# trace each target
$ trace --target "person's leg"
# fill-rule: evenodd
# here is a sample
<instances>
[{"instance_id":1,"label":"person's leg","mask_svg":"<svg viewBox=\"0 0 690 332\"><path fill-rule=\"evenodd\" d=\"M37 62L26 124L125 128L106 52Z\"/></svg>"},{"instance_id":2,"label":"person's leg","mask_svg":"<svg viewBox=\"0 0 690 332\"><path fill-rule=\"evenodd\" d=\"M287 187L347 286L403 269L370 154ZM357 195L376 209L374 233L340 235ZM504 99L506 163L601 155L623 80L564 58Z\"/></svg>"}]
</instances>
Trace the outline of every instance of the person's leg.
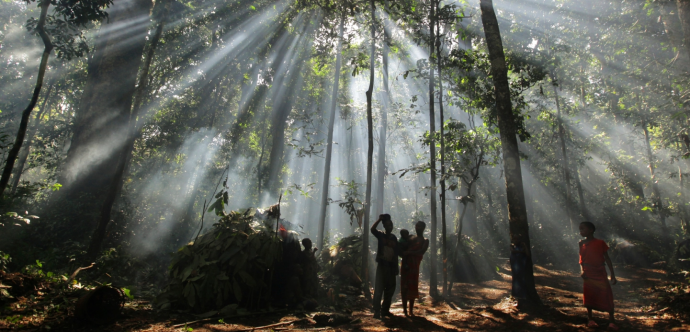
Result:
<instances>
[{"instance_id":1,"label":"person's leg","mask_svg":"<svg viewBox=\"0 0 690 332\"><path fill-rule=\"evenodd\" d=\"M393 268L389 267L385 267L385 282L383 302L381 311L382 315L390 315L390 308L393 296L395 291L396 285L396 275Z\"/></svg>"},{"instance_id":2,"label":"person's leg","mask_svg":"<svg viewBox=\"0 0 690 332\"><path fill-rule=\"evenodd\" d=\"M413 298L409 300L409 315L411 316L415 316L413 311L414 309L414 307L415 299Z\"/></svg>"},{"instance_id":3,"label":"person's leg","mask_svg":"<svg viewBox=\"0 0 690 332\"><path fill-rule=\"evenodd\" d=\"M615 323L614 311L613 310L609 312L609 326L608 326L610 330L614 330L614 331L619 329L617 325Z\"/></svg>"},{"instance_id":4,"label":"person's leg","mask_svg":"<svg viewBox=\"0 0 690 332\"><path fill-rule=\"evenodd\" d=\"M379 318L381 311L381 301L383 294L384 283L384 279L383 272L381 266L377 266L376 272L375 283L375 288L374 293L373 304L374 318Z\"/></svg>"},{"instance_id":5,"label":"person's leg","mask_svg":"<svg viewBox=\"0 0 690 332\"><path fill-rule=\"evenodd\" d=\"M587 308L588 322L587 326L591 328L595 328L599 326L598 325L593 319L592 308L588 307Z\"/></svg>"},{"instance_id":6,"label":"person's leg","mask_svg":"<svg viewBox=\"0 0 690 332\"><path fill-rule=\"evenodd\" d=\"M410 315L408 315L407 306L407 301L403 295L402 302L402 303L404 314L406 317Z\"/></svg>"}]
</instances>

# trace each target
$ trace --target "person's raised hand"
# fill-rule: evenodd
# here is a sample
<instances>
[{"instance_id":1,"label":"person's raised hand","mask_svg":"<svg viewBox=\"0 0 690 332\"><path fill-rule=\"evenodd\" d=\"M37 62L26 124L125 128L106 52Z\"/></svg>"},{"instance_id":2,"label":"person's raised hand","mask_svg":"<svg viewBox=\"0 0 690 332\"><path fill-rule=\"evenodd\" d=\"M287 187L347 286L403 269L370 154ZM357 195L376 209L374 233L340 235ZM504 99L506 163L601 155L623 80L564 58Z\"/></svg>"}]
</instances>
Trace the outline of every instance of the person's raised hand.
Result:
<instances>
[{"instance_id":1,"label":"person's raised hand","mask_svg":"<svg viewBox=\"0 0 690 332\"><path fill-rule=\"evenodd\" d=\"M615 276L613 274L611 277L611 283L612 285L616 285L617 284L617 280Z\"/></svg>"}]
</instances>

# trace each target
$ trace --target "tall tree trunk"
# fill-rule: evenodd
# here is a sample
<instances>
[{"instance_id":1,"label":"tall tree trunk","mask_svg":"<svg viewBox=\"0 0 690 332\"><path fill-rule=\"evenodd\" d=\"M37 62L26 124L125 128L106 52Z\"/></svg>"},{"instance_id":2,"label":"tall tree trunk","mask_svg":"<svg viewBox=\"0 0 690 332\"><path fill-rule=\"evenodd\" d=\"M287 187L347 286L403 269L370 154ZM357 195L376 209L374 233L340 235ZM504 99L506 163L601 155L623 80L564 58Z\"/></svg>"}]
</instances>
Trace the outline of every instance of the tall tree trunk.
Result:
<instances>
[{"instance_id":1,"label":"tall tree trunk","mask_svg":"<svg viewBox=\"0 0 690 332\"><path fill-rule=\"evenodd\" d=\"M686 206L687 196L684 190L684 179L682 171L680 166L678 166L679 175L680 194L678 204L679 202L679 213L681 221L681 226L683 230L684 235L687 236L690 234L690 218L689 220Z\"/></svg>"},{"instance_id":2,"label":"tall tree trunk","mask_svg":"<svg viewBox=\"0 0 690 332\"><path fill-rule=\"evenodd\" d=\"M384 38L382 52L382 71L383 97L381 111L381 123L379 131L379 136L377 174L377 190L376 211L375 215L383 214L385 188L386 166L387 122L387 113L390 105L389 76L388 66L389 64L389 51L390 35L389 26L387 18L382 16L384 21L383 30L383 34ZM388 12L388 1L384 0L384 14Z\"/></svg>"},{"instance_id":3,"label":"tall tree trunk","mask_svg":"<svg viewBox=\"0 0 690 332\"><path fill-rule=\"evenodd\" d=\"M53 84L51 84L47 91L39 112L37 114L33 124L33 130L31 130L26 138L26 142L20 151L18 158L18 162L13 172L12 177L12 182L11 189L10 193L13 195L15 193L20 181L27 160L30 153L33 139L34 136L38 130L38 127L40 123L40 120L47 107L48 101L50 99L52 90L53 88Z\"/></svg>"},{"instance_id":4,"label":"tall tree trunk","mask_svg":"<svg viewBox=\"0 0 690 332\"><path fill-rule=\"evenodd\" d=\"M139 129L136 125L143 101L145 92L147 88L148 76L154 53L158 45L166 22L162 20L158 23L153 37L150 43L138 81L133 103L134 106L129 115L127 123L127 134L126 141L118 153L118 158L115 173L112 179L103 203L98 224L91 238L91 241L87 253L89 257L95 258L99 253L106 235L107 225L110 223L112 208L122 188L125 170L127 164L131 157L134 147L134 143Z\"/></svg>"},{"instance_id":5,"label":"tall tree trunk","mask_svg":"<svg viewBox=\"0 0 690 332\"><path fill-rule=\"evenodd\" d=\"M562 161L566 194L566 211L569 221L571 233L575 231L572 204L570 177L570 172L565 139L566 135L561 112L557 86L555 75L551 73L555 100L556 101L558 125L558 131L561 149L563 158Z\"/></svg>"},{"instance_id":6,"label":"tall tree trunk","mask_svg":"<svg viewBox=\"0 0 690 332\"><path fill-rule=\"evenodd\" d=\"M579 169L575 163L574 170L574 180L576 185L576 189L577 189L580 206L581 215L584 220L591 221L589 213L587 209L586 202L584 197L584 193L580 178Z\"/></svg>"},{"instance_id":7,"label":"tall tree trunk","mask_svg":"<svg viewBox=\"0 0 690 332\"><path fill-rule=\"evenodd\" d=\"M41 11L37 24L36 29L44 44L44 49L39 67L36 84L29 105L23 110L17 135L14 143L8 154L3 172L0 178L0 200L2 200L13 170L14 165L21 148L26 135L29 120L32 112L38 100L41 90L49 57L54 46L45 30L45 25L48 9L51 3L49 0L42 0L40 4Z\"/></svg>"},{"instance_id":8,"label":"tall tree trunk","mask_svg":"<svg viewBox=\"0 0 690 332\"><path fill-rule=\"evenodd\" d=\"M677 0L677 6L678 14L682 28L683 42L685 48L686 56L690 60L690 0Z\"/></svg>"},{"instance_id":9,"label":"tall tree trunk","mask_svg":"<svg viewBox=\"0 0 690 332\"><path fill-rule=\"evenodd\" d=\"M657 2L661 21L664 27L664 30L669 39L671 46L677 49L677 51L681 51L683 39L682 27L678 13L678 6L674 0L662 0Z\"/></svg>"},{"instance_id":10,"label":"tall tree trunk","mask_svg":"<svg viewBox=\"0 0 690 332\"><path fill-rule=\"evenodd\" d=\"M516 128L510 95L510 89L507 74L507 69L498 22L494 10L492 0L481 0L480 4L482 15L482 21L485 33L494 84L494 89L502 149L504 173L505 177L509 217L511 243L516 244L522 243L527 251L527 264L525 274L526 290L528 294L527 305L540 305L541 301L535 287L529 232L529 227L526 210Z\"/></svg>"},{"instance_id":11,"label":"tall tree trunk","mask_svg":"<svg viewBox=\"0 0 690 332\"><path fill-rule=\"evenodd\" d=\"M371 205L372 178L373 156L373 127L372 104L373 91L374 87L375 51L375 4L374 0L370 0L371 20L371 25L370 29L371 35L370 70L369 86L366 92L367 104L367 122L368 142L367 165L367 175L364 208L363 231L362 252L363 286L367 298L371 298L369 283L368 258L369 258L369 229Z\"/></svg>"},{"instance_id":12,"label":"tall tree trunk","mask_svg":"<svg viewBox=\"0 0 690 332\"><path fill-rule=\"evenodd\" d=\"M340 80L342 43L343 39L344 29L345 14L343 14L340 21L339 28L339 38L336 52L336 60L331 103L330 116L328 128L327 144L326 159L325 159L321 202L318 229L318 238L316 244L317 248L324 248L324 237L326 214L327 210L330 179L330 175L332 154L332 150L334 123L336 115L339 85Z\"/></svg>"},{"instance_id":13,"label":"tall tree trunk","mask_svg":"<svg viewBox=\"0 0 690 332\"><path fill-rule=\"evenodd\" d=\"M152 0L121 0L114 3L109 10L109 19L102 24L103 33L99 37L94 57L90 60L86 86L74 120L73 135L60 181L64 186L65 194L74 198L85 195L85 204L78 217L90 222L103 217L105 202L112 194L113 179L118 176L120 160L123 149L126 145L131 126L129 121L137 82L137 75L142 63L142 57L150 24L148 20L152 6ZM92 225L79 225L85 231Z\"/></svg>"},{"instance_id":14,"label":"tall tree trunk","mask_svg":"<svg viewBox=\"0 0 690 332\"><path fill-rule=\"evenodd\" d=\"M442 258L442 291L444 295L449 295L448 291L447 250L447 231L446 208L446 203L445 158L444 116L443 93L442 63L441 62L441 51L440 47L441 43L440 38L440 25L438 21L436 22L437 36L436 43L437 65L439 84L439 96L438 100L441 126L440 127L440 149L441 177L440 184L441 190L440 194L441 206L441 218L442 228L441 232Z\"/></svg>"},{"instance_id":15,"label":"tall tree trunk","mask_svg":"<svg viewBox=\"0 0 690 332\"><path fill-rule=\"evenodd\" d=\"M431 215L430 230L430 253L429 257L430 275L430 289L429 293L433 298L438 296L436 264L437 256L437 203L436 198L437 192L436 183L436 147L434 139L436 130L435 127L435 95L434 91L435 87L435 80L433 67L435 50L435 43L436 39L435 34L436 17L435 13L436 7L436 1L432 0L430 1L429 28L430 30L429 43L430 52L429 61L429 127L430 125L429 135L432 139L430 146L430 191L430 211Z\"/></svg>"},{"instance_id":16,"label":"tall tree trunk","mask_svg":"<svg viewBox=\"0 0 690 332\"><path fill-rule=\"evenodd\" d=\"M666 222L666 218L657 178L656 179L655 172L654 161L651 147L647 125L648 125L646 121L643 124L643 128L645 140L646 152L648 161L648 165L650 172L652 184L652 200L655 208L658 213L661 223L662 228L662 232L664 236L668 236L668 230Z\"/></svg>"}]
</instances>

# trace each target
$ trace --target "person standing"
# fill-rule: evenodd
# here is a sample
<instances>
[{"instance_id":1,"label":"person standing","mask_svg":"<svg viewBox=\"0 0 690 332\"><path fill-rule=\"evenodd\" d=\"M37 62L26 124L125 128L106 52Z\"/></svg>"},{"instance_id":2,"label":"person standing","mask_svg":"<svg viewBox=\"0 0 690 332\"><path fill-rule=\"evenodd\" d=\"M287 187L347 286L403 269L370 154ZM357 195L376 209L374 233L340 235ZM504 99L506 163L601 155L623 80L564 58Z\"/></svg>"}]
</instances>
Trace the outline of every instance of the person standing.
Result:
<instances>
[{"instance_id":1,"label":"person standing","mask_svg":"<svg viewBox=\"0 0 690 332\"><path fill-rule=\"evenodd\" d=\"M382 214L371 227L371 232L378 241L378 247L376 255L377 268L376 273L374 297L373 302L374 318L389 317L394 316L390 311L391 302L395 291L396 285L396 277L399 273L398 268L398 252L397 248L398 244L397 237L392 233L393 229L393 224L389 214ZM383 224L385 233L377 230L379 223Z\"/></svg>"},{"instance_id":2,"label":"person standing","mask_svg":"<svg viewBox=\"0 0 690 332\"><path fill-rule=\"evenodd\" d=\"M401 253L402 257L401 280L401 297L405 316L408 316L407 305L409 301L409 316L415 316L413 311L415 299L419 298L418 284L419 286L419 268L424 254L427 250L429 246L429 240L425 239L423 235L426 225L423 221L418 221L415 225L416 236L410 236L406 250Z\"/></svg>"},{"instance_id":3,"label":"person standing","mask_svg":"<svg viewBox=\"0 0 690 332\"><path fill-rule=\"evenodd\" d=\"M617 283L612 263L607 252L609 248L605 241L594 237L594 233L596 229L593 223L586 221L581 223L579 227L580 233L586 239L579 241L579 253L580 257L579 261L582 271L581 276L584 280L583 287L583 302L587 310L588 318L588 327L593 328L599 327L593 319L592 312L593 310L609 312L609 330L618 330L614 318L614 303L612 289L607 277L605 265L608 265L611 275L611 285Z\"/></svg>"}]
</instances>

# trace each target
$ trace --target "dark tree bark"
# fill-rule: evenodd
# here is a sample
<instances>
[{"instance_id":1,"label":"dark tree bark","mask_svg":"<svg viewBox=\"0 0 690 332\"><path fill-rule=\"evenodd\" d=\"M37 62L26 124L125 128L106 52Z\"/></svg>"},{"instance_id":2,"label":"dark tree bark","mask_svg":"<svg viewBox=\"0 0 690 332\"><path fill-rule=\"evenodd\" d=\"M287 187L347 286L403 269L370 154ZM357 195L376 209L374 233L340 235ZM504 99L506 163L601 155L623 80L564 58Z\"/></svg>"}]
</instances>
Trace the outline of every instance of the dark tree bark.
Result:
<instances>
[{"instance_id":1,"label":"dark tree bark","mask_svg":"<svg viewBox=\"0 0 690 332\"><path fill-rule=\"evenodd\" d=\"M99 222L92 236L87 255L94 259L99 253L106 235L107 227L111 219L112 208L122 188L126 166L131 157L139 128L136 126L147 85L150 67L152 62L153 56L158 45L166 22L162 19L157 25L156 30L151 40L138 80L133 102L134 107L130 113L127 122L127 135L125 143L118 153L118 158L115 173L112 179L104 200L101 210Z\"/></svg>"},{"instance_id":2,"label":"dark tree bark","mask_svg":"<svg viewBox=\"0 0 690 332\"><path fill-rule=\"evenodd\" d=\"M435 87L435 80L433 67L435 54L435 43L436 39L435 32L436 19L435 15L436 1L432 0L430 2L429 27L430 31L429 40L430 55L429 60L429 122L430 127L429 134L432 139L430 146L430 196L430 211L431 215L430 226L430 252L429 256L430 276L430 294L433 298L438 296L436 263L437 257L437 203L436 198L437 192L436 183L437 185L436 174L436 148L434 138L436 133L435 122L435 95L434 91Z\"/></svg>"},{"instance_id":3,"label":"dark tree bark","mask_svg":"<svg viewBox=\"0 0 690 332\"><path fill-rule=\"evenodd\" d=\"M341 57L344 28L345 14L343 14L340 21L339 28L339 38L336 52L336 60L330 113L328 129L326 159L325 159L321 202L318 229L318 236L316 244L317 248L324 248L324 237L326 214L328 202L328 197L330 181L330 170L331 166L334 123L336 115L341 66L342 55Z\"/></svg>"},{"instance_id":4,"label":"dark tree bark","mask_svg":"<svg viewBox=\"0 0 690 332\"><path fill-rule=\"evenodd\" d=\"M382 52L382 74L383 94L381 112L381 123L379 131L379 136L377 172L377 176L376 211L375 215L379 215L383 213L385 193L386 161L387 127L387 114L390 103L389 78L389 73L388 69L389 61L390 26L387 19L384 16L383 34L384 38ZM384 12L388 12L388 0L384 1Z\"/></svg>"},{"instance_id":5,"label":"dark tree bark","mask_svg":"<svg viewBox=\"0 0 690 332\"><path fill-rule=\"evenodd\" d=\"M580 206L581 215L584 220L588 221L592 221L590 218L589 212L587 209L584 193L580 178L579 170L576 164L574 167L574 179L578 193L578 195Z\"/></svg>"},{"instance_id":6,"label":"dark tree bark","mask_svg":"<svg viewBox=\"0 0 690 332\"><path fill-rule=\"evenodd\" d=\"M502 148L504 172L507 196L511 243L516 244L522 243L527 251L527 269L525 277L528 299L522 303L529 305L540 305L541 301L536 291L534 279L528 223L523 186L515 120L512 108L506 62L498 22L494 10L492 0L481 0L480 4L482 16L482 21L487 43L496 99L497 118Z\"/></svg>"},{"instance_id":7,"label":"dark tree bark","mask_svg":"<svg viewBox=\"0 0 690 332\"><path fill-rule=\"evenodd\" d=\"M558 131L560 144L562 155L562 165L563 169L566 194L566 211L569 221L571 232L575 232L572 204L569 162L567 152L565 138L566 140L566 135L561 112L557 86L555 75L551 73L553 84L553 88L557 109Z\"/></svg>"},{"instance_id":8,"label":"dark tree bark","mask_svg":"<svg viewBox=\"0 0 690 332\"><path fill-rule=\"evenodd\" d=\"M13 172L12 177L12 182L11 189L10 193L13 195L16 191L20 181L27 160L30 153L33 142L33 138L37 131L39 126L41 117L47 108L48 102L51 96L51 93L54 85L52 83L48 89L39 112L37 114L32 127L35 129L31 130L26 138L26 143L22 147L19 154L18 158L18 162Z\"/></svg>"},{"instance_id":9,"label":"dark tree bark","mask_svg":"<svg viewBox=\"0 0 690 332\"><path fill-rule=\"evenodd\" d=\"M366 92L367 104L367 123L368 141L367 164L367 175L364 206L363 233L362 264L363 274L362 272L363 286L368 299L371 297L369 285L369 273L368 269L369 247L369 237L372 185L373 152L374 148L373 139L373 129L372 102L374 86L374 75L376 54L375 17L375 0L370 0L371 19L370 36L371 40L370 63L370 71L369 86Z\"/></svg>"},{"instance_id":10,"label":"dark tree bark","mask_svg":"<svg viewBox=\"0 0 690 332\"><path fill-rule=\"evenodd\" d=\"M440 130L440 148L441 178L440 183L441 189L440 193L441 207L441 213L442 233L441 237L442 255L442 291L444 295L449 295L447 263L447 231L446 208L446 204L445 159L444 117L443 92L441 53L440 46L441 46L440 35L440 25L438 21L436 22L437 36L436 43L437 65L439 84L439 96L438 100L439 104L440 121L441 125Z\"/></svg>"},{"instance_id":11,"label":"dark tree bark","mask_svg":"<svg viewBox=\"0 0 690 332\"><path fill-rule=\"evenodd\" d=\"M31 114L38 100L41 90L50 54L54 46L45 30L46 17L50 4L50 0L42 0L40 4L41 11L37 24L36 29L44 44L44 49L38 71L37 79L32 96L28 106L23 110L17 135L14 143L8 154L3 172L0 178L0 200L2 199L8 184L17 158L25 138Z\"/></svg>"},{"instance_id":12,"label":"dark tree bark","mask_svg":"<svg viewBox=\"0 0 690 332\"><path fill-rule=\"evenodd\" d=\"M60 181L64 186L65 193L69 196L76 197L84 194L90 197L90 207L84 211L88 218L94 218L102 207L113 180L117 175L120 155L129 133L129 121L137 80L137 73L141 66L149 23L148 17L152 7L152 0L122 0L114 3L109 12L109 19L103 23L104 32L96 43L95 53L88 66L88 75L80 106L75 117L72 140Z\"/></svg>"}]
</instances>

